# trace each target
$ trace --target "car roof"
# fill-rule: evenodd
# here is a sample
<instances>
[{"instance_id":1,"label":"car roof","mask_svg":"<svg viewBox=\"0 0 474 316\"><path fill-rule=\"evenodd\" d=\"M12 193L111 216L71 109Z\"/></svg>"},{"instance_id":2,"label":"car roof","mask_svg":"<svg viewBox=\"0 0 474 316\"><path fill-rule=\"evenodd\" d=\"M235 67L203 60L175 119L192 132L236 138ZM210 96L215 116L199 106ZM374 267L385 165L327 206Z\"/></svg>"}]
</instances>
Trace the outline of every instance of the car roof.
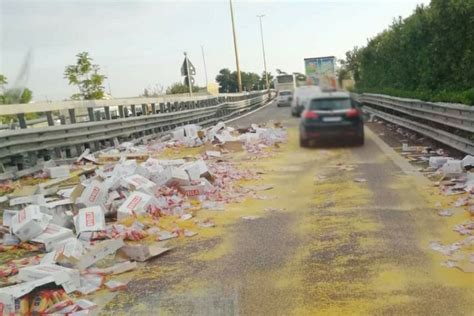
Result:
<instances>
[{"instance_id":1,"label":"car roof","mask_svg":"<svg viewBox=\"0 0 474 316\"><path fill-rule=\"evenodd\" d=\"M340 98L350 98L350 94L348 92L340 91L322 91L322 92L314 94L312 97L312 99L328 99L335 98L333 99Z\"/></svg>"}]
</instances>

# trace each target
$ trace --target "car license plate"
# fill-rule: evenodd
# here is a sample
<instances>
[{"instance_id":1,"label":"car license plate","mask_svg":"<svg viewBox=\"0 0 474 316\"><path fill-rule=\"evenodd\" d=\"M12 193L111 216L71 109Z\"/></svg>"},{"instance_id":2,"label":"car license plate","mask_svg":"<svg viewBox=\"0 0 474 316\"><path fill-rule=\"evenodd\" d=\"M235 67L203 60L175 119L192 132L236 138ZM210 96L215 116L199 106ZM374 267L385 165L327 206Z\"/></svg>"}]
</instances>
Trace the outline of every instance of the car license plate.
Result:
<instances>
[{"instance_id":1,"label":"car license plate","mask_svg":"<svg viewBox=\"0 0 474 316\"><path fill-rule=\"evenodd\" d=\"M323 117L322 120L324 122L338 122L342 120L343 119L339 116L336 116L332 117Z\"/></svg>"}]
</instances>

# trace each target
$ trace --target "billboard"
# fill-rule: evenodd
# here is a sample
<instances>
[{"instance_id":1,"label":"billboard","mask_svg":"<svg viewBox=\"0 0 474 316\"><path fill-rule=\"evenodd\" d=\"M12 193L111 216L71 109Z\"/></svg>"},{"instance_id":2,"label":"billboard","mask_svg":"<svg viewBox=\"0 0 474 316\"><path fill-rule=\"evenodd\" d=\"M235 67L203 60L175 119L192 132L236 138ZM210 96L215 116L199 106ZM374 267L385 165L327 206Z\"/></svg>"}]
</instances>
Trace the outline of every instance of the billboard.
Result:
<instances>
[{"instance_id":1,"label":"billboard","mask_svg":"<svg viewBox=\"0 0 474 316\"><path fill-rule=\"evenodd\" d=\"M324 57L306 58L304 59L305 63L305 73L308 79L308 83L325 87L331 87L336 88L336 72L335 74L336 58L333 56Z\"/></svg>"}]
</instances>

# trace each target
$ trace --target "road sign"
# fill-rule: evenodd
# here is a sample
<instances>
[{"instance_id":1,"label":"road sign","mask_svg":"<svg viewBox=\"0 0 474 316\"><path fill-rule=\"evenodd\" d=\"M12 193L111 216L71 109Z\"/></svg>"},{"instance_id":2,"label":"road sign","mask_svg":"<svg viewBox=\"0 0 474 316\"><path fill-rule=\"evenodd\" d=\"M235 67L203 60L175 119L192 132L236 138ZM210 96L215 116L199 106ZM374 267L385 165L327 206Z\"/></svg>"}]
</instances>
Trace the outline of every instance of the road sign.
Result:
<instances>
[{"instance_id":1,"label":"road sign","mask_svg":"<svg viewBox=\"0 0 474 316\"><path fill-rule=\"evenodd\" d=\"M185 58L182 65L181 70L181 75L183 76L187 76L188 74L188 73L187 69L189 68L190 75L195 75L196 73L196 71L194 65L193 65L186 56ZM187 63L188 65L185 64Z\"/></svg>"},{"instance_id":2,"label":"road sign","mask_svg":"<svg viewBox=\"0 0 474 316\"><path fill-rule=\"evenodd\" d=\"M188 82L188 77L185 77L184 80L184 85L188 86L189 85ZM195 84L195 80L194 77L191 76L190 79L191 77L191 83L194 87Z\"/></svg>"}]
</instances>

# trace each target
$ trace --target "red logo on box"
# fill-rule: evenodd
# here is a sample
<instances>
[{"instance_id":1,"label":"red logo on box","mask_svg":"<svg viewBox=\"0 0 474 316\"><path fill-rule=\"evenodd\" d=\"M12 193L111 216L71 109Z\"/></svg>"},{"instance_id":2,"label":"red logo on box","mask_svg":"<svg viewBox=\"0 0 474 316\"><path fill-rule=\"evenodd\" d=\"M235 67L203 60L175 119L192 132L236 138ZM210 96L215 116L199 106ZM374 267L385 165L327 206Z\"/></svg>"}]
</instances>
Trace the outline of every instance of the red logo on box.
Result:
<instances>
[{"instance_id":1,"label":"red logo on box","mask_svg":"<svg viewBox=\"0 0 474 316\"><path fill-rule=\"evenodd\" d=\"M85 216L86 227L94 226L95 225L95 221L94 214L93 212L87 212L86 211Z\"/></svg>"},{"instance_id":2,"label":"red logo on box","mask_svg":"<svg viewBox=\"0 0 474 316\"><path fill-rule=\"evenodd\" d=\"M193 189L186 191L186 195L189 196L198 196L200 193L201 192L197 189Z\"/></svg>"},{"instance_id":3,"label":"red logo on box","mask_svg":"<svg viewBox=\"0 0 474 316\"><path fill-rule=\"evenodd\" d=\"M141 202L142 198L139 196L135 196L127 206L128 209L131 210L135 209L136 206Z\"/></svg>"},{"instance_id":4,"label":"red logo on box","mask_svg":"<svg viewBox=\"0 0 474 316\"><path fill-rule=\"evenodd\" d=\"M95 202L100 192L100 189L98 187L94 187L89 198L90 203L91 202Z\"/></svg>"},{"instance_id":5,"label":"red logo on box","mask_svg":"<svg viewBox=\"0 0 474 316\"><path fill-rule=\"evenodd\" d=\"M26 213L25 210L21 210L18 214L18 222L20 223L24 221L26 217Z\"/></svg>"}]
</instances>

